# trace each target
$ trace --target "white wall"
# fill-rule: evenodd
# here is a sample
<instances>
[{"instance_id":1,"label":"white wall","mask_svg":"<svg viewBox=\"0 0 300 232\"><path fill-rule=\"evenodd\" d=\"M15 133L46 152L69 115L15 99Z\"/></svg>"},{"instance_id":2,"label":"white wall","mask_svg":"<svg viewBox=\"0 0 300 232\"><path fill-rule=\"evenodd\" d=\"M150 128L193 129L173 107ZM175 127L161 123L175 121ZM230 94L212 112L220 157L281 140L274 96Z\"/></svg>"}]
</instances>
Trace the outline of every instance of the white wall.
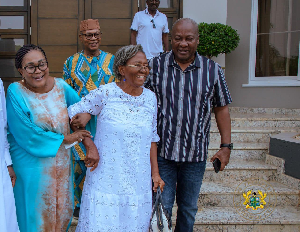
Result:
<instances>
[{"instance_id":1,"label":"white wall","mask_svg":"<svg viewBox=\"0 0 300 232\"><path fill-rule=\"evenodd\" d=\"M226 24L227 14L227 0L183 0L183 17L186 17L194 19L197 23L203 22L210 23L219 23ZM225 55L220 55L217 57L212 58L217 62L223 67L225 66Z\"/></svg>"}]
</instances>

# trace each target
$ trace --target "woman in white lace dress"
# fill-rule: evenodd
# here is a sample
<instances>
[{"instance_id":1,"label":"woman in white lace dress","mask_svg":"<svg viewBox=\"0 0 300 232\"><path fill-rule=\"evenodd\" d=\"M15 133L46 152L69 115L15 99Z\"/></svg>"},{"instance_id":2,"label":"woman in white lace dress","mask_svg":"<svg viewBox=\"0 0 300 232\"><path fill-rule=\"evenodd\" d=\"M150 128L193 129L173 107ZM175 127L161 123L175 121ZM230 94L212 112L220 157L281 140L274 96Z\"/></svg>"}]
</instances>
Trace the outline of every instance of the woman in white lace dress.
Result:
<instances>
[{"instance_id":1,"label":"woman in white lace dress","mask_svg":"<svg viewBox=\"0 0 300 232\"><path fill-rule=\"evenodd\" d=\"M156 144L159 140L157 133L156 119L157 113L157 101L154 93L142 86L149 72L149 66L145 55L140 45L131 45L122 48L115 54L114 71L119 82L103 85L93 91L79 102L68 108L70 119L79 113L88 113L92 115L97 115L97 128L94 142L98 149L100 160L97 168L92 172L88 169L83 191L81 207L78 224L76 231L83 232L87 231L116 232L148 232L150 222L152 206L152 180L154 192L159 185L163 189L164 183L158 172Z\"/></svg>"}]
</instances>

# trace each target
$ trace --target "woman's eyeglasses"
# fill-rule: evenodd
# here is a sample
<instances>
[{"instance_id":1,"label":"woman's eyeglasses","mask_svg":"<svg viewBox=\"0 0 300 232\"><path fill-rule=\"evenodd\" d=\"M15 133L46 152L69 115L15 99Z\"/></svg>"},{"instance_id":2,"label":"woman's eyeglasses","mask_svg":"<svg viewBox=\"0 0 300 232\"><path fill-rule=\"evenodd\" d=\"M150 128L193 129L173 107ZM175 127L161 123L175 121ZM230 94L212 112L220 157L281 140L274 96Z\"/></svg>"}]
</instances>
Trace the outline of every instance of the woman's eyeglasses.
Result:
<instances>
[{"instance_id":1,"label":"woman's eyeglasses","mask_svg":"<svg viewBox=\"0 0 300 232\"><path fill-rule=\"evenodd\" d=\"M153 28L156 28L156 26L153 19L151 21L153 25Z\"/></svg>"},{"instance_id":2,"label":"woman's eyeglasses","mask_svg":"<svg viewBox=\"0 0 300 232\"><path fill-rule=\"evenodd\" d=\"M48 63L46 62L42 62L37 65L38 66L32 65L28 65L23 68L24 69L25 69L28 74L33 74L36 70L37 67L40 71L45 71L47 69L48 65Z\"/></svg>"},{"instance_id":3,"label":"woman's eyeglasses","mask_svg":"<svg viewBox=\"0 0 300 232\"><path fill-rule=\"evenodd\" d=\"M136 65L126 65L126 66L135 68L139 69L140 72L143 68L147 70L148 71L150 71L151 67L148 65L134 64Z\"/></svg>"}]
</instances>

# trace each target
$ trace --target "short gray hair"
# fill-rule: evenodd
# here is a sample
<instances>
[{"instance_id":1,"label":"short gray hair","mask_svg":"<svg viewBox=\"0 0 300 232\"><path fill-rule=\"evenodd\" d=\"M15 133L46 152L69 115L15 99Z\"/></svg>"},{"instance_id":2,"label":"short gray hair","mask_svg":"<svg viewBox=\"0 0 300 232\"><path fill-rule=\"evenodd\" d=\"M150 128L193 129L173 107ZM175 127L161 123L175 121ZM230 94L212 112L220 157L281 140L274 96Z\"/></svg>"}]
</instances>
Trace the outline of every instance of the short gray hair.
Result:
<instances>
[{"instance_id":1,"label":"short gray hair","mask_svg":"<svg viewBox=\"0 0 300 232\"><path fill-rule=\"evenodd\" d=\"M137 45L130 45L122 47L117 51L115 55L113 67L113 71L115 75L116 79L121 80L122 76L119 71L118 68L120 66L125 66L128 60L135 56L138 52L141 52L145 54L141 45L139 44Z\"/></svg>"},{"instance_id":2,"label":"short gray hair","mask_svg":"<svg viewBox=\"0 0 300 232\"><path fill-rule=\"evenodd\" d=\"M198 36L199 32L198 25L196 21L190 18L181 18L177 20L176 20L172 26L172 33L173 35L173 30L179 22L180 23L181 23L186 21L191 23L191 25L192 23L195 29L195 32Z\"/></svg>"}]
</instances>

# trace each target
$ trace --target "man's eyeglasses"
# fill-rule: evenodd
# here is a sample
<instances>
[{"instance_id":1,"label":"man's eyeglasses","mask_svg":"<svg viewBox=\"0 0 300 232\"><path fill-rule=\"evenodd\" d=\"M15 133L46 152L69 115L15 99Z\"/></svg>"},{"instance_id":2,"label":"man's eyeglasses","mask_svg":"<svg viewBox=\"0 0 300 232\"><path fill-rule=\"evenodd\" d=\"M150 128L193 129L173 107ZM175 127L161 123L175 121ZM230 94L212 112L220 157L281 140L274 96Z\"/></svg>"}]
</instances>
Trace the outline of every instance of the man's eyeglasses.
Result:
<instances>
[{"instance_id":1,"label":"man's eyeglasses","mask_svg":"<svg viewBox=\"0 0 300 232\"><path fill-rule=\"evenodd\" d=\"M23 69L25 69L28 74L32 74L36 71L36 67L37 68L42 71L45 71L47 69L48 65L48 63L46 62L42 62L37 65L38 66L33 65L29 65L24 67Z\"/></svg>"},{"instance_id":2,"label":"man's eyeglasses","mask_svg":"<svg viewBox=\"0 0 300 232\"><path fill-rule=\"evenodd\" d=\"M153 25L153 28L156 28L156 26L153 19L151 21Z\"/></svg>"},{"instance_id":3,"label":"man's eyeglasses","mask_svg":"<svg viewBox=\"0 0 300 232\"><path fill-rule=\"evenodd\" d=\"M88 33L86 34L80 33L86 37L86 39L91 40L94 36L97 40L98 39L101 37L102 32L98 32L94 33Z\"/></svg>"},{"instance_id":4,"label":"man's eyeglasses","mask_svg":"<svg viewBox=\"0 0 300 232\"><path fill-rule=\"evenodd\" d=\"M126 65L126 66L135 68L139 69L140 72L143 68L147 70L148 71L150 71L151 67L149 65L145 65L138 64L134 65Z\"/></svg>"}]
</instances>

